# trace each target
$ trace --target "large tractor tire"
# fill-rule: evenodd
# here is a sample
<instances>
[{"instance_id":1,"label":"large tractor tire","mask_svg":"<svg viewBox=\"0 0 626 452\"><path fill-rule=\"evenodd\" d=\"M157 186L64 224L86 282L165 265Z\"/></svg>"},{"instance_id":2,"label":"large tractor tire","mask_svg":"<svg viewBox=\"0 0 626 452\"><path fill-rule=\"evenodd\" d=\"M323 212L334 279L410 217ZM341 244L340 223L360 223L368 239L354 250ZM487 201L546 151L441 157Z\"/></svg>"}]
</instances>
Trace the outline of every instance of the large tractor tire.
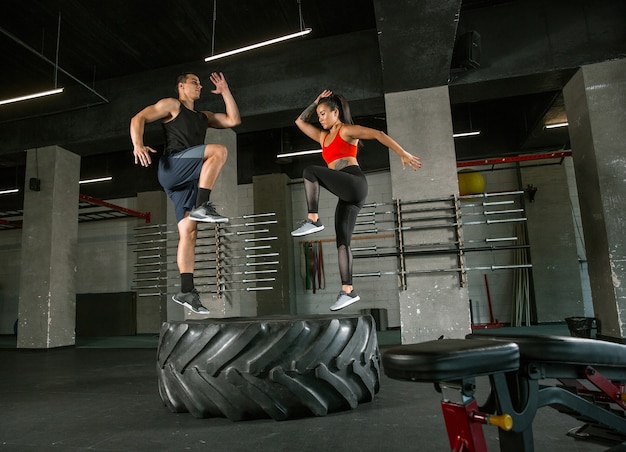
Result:
<instances>
[{"instance_id":1,"label":"large tractor tire","mask_svg":"<svg viewBox=\"0 0 626 452\"><path fill-rule=\"evenodd\" d=\"M311 416L323 416L331 412L357 408L359 403L372 401L379 389L380 371L380 358L374 321L371 316L335 316L319 315L303 317L273 317L190 320L182 322L165 322L161 329L157 358L158 383L161 399L172 412L190 412L194 417L201 418L224 416L232 420L270 418L281 420Z\"/></svg>"}]
</instances>

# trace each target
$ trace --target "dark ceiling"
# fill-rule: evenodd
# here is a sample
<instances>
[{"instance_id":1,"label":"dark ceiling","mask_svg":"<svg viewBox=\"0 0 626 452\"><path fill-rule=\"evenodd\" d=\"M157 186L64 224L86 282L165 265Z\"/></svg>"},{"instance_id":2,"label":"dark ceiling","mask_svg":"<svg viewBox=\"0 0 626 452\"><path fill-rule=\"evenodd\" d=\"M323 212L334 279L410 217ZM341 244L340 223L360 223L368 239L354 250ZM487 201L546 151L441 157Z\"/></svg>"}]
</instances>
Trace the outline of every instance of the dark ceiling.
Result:
<instances>
[{"instance_id":1,"label":"dark ceiling","mask_svg":"<svg viewBox=\"0 0 626 452\"><path fill-rule=\"evenodd\" d=\"M216 0L214 21L214 2L209 0L154 0L150 2L126 0L28 0L20 2L4 2L0 25L5 34L0 39L3 53L11 55L11 64L0 72L0 99L53 87L55 66L14 41L18 40L54 63L58 60L58 66L86 84L91 86L94 81L119 77L193 61L200 61L209 56L259 41L300 31L300 12L297 0L274 0L260 1L238 0ZM302 0L301 8L304 25L313 29L312 39L376 28L374 8L372 1L348 0L333 0L332 7L320 8L319 3L312 0Z\"/></svg>"},{"instance_id":2,"label":"dark ceiling","mask_svg":"<svg viewBox=\"0 0 626 452\"><path fill-rule=\"evenodd\" d=\"M230 0L156 0L150 2L127 0L26 0L4 2L0 19L0 44L5 62L0 73L0 100L58 86L77 85L85 92L95 88L97 82L203 59L207 56L254 42L299 31L302 17L305 26L314 29L308 40L377 28L373 0L335 0L328 2L309 0L268 0L264 1ZM472 127L488 132L476 139L456 142L458 160L464 160L508 154L529 153L568 148L567 129L547 131L542 126L547 117L566 118L560 90L575 70L566 68L551 74L531 75L496 83L454 84L467 68L452 67L450 82L453 124L456 132ZM31 102L35 107L16 105L0 106L0 124L38 115L37 102ZM521 4L523 0L462 0L461 23L465 14L513 3ZM4 156L0 145L0 168L24 164L22 158ZM376 125L379 116L362 119ZM240 142L254 141L255 137L241 137ZM275 135L280 132L272 130L265 133Z\"/></svg>"}]
</instances>

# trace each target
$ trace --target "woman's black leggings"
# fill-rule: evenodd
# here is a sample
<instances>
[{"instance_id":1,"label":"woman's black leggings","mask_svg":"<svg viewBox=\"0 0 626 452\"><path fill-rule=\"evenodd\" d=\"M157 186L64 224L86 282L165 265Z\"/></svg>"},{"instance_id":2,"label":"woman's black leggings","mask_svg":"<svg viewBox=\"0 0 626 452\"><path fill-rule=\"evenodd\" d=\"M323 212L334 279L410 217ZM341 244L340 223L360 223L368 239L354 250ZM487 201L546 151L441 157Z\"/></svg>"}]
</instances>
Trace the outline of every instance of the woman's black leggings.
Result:
<instances>
[{"instance_id":1,"label":"woman's black leggings","mask_svg":"<svg viewBox=\"0 0 626 452\"><path fill-rule=\"evenodd\" d=\"M324 187L339 198L335 213L335 228L340 276L343 285L352 285L352 265L351 238L357 220L357 216L363 205L368 193L368 186L366 178L358 165L351 165L340 170L336 170L320 166L308 166L303 173L305 194L309 213L319 213L319 202L320 186Z\"/></svg>"}]
</instances>

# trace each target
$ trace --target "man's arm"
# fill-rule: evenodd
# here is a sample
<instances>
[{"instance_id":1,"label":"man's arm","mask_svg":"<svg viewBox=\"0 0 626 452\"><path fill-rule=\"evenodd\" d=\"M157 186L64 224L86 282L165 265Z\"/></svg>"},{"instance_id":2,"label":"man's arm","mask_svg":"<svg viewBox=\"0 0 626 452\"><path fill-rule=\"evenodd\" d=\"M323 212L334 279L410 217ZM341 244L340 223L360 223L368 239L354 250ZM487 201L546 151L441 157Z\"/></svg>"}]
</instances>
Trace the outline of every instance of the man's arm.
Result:
<instances>
[{"instance_id":1,"label":"man's arm","mask_svg":"<svg viewBox=\"0 0 626 452\"><path fill-rule=\"evenodd\" d=\"M221 94L225 103L226 113L215 113L206 111L204 112L208 118L209 126L215 128L231 128L241 124L241 119L239 110L236 102L222 73L213 73L210 77L211 81L215 84L215 89L210 92L216 94Z\"/></svg>"},{"instance_id":2,"label":"man's arm","mask_svg":"<svg viewBox=\"0 0 626 452\"><path fill-rule=\"evenodd\" d=\"M131 119L130 126L130 134L133 145L133 152L135 160L135 164L140 164L146 167L152 163L150 153L157 153L154 149L144 145L143 140L145 125L160 119L164 119L172 116L177 108L181 108L179 102L172 98L167 98L161 100L155 104L145 108L138 113Z\"/></svg>"}]
</instances>

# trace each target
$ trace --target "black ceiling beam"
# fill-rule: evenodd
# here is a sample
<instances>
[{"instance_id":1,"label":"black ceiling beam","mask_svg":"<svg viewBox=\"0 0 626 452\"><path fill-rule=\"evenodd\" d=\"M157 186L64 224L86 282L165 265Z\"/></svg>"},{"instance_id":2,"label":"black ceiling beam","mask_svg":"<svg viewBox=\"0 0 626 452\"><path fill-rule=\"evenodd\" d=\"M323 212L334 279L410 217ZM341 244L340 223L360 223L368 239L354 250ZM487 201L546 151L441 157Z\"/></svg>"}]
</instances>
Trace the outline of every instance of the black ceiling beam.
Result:
<instances>
[{"instance_id":1,"label":"black ceiling beam","mask_svg":"<svg viewBox=\"0 0 626 452\"><path fill-rule=\"evenodd\" d=\"M396 0L392 1L374 0L384 83L386 93L399 92L448 85L451 63L461 4L461 0Z\"/></svg>"}]
</instances>

